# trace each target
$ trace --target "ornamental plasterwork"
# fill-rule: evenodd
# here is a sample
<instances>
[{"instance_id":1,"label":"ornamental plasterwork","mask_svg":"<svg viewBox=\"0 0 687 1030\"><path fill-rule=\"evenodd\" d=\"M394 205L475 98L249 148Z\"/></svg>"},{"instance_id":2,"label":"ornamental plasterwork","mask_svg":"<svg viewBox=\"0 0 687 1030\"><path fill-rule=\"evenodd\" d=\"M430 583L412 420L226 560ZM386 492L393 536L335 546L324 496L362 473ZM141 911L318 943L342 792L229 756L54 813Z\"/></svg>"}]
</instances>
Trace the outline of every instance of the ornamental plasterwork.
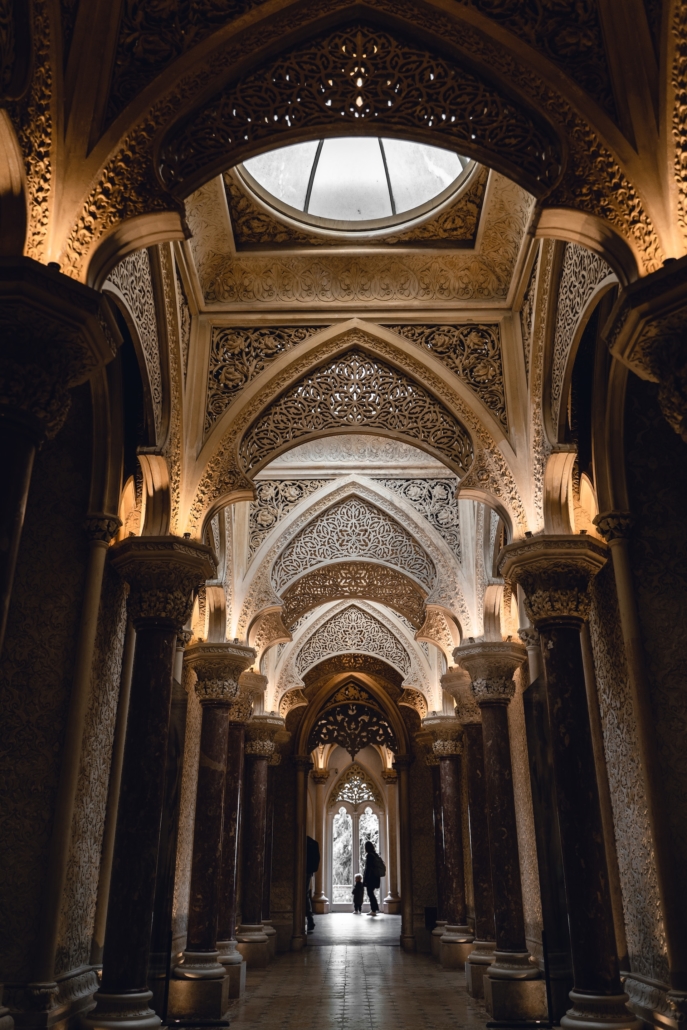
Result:
<instances>
[{"instance_id":1,"label":"ornamental plasterwork","mask_svg":"<svg viewBox=\"0 0 687 1030\"><path fill-rule=\"evenodd\" d=\"M323 472L324 468L340 474L350 474L355 472L377 478L397 470L401 476L411 468L420 475L425 473L452 478L444 465L438 460L415 447L402 441L386 437L367 434L363 436L351 435L341 435L316 439L298 445L273 459L270 465L270 471L284 467L289 469L289 475L295 475L295 470Z\"/></svg>"},{"instance_id":2,"label":"ornamental plasterwork","mask_svg":"<svg viewBox=\"0 0 687 1030\"><path fill-rule=\"evenodd\" d=\"M425 718L428 712L428 705L425 696L419 691L413 688L404 688L403 692L397 703L410 708L417 712L421 720Z\"/></svg>"},{"instance_id":3,"label":"ornamental plasterwork","mask_svg":"<svg viewBox=\"0 0 687 1030\"><path fill-rule=\"evenodd\" d=\"M188 368L188 359L190 347L190 342L192 318L190 309L182 279L179 270L178 265L175 265L179 320L179 330L183 376L185 381Z\"/></svg>"},{"instance_id":4,"label":"ornamental plasterwork","mask_svg":"<svg viewBox=\"0 0 687 1030\"><path fill-rule=\"evenodd\" d=\"M252 486L239 462L236 450L240 439L252 420L268 407L275 397L316 364L321 368L329 355L340 353L344 344L352 346L362 344L406 371L411 376L431 389L475 436L482 446L493 446L492 436L477 414L444 378L412 354L405 353L389 341L355 324L351 327L325 339L314 351L295 358L288 365L243 405L237 401L237 413L218 441L213 444L211 455L204 459L197 488L188 515L189 526L195 527L209 507L220 498L237 489L247 490ZM519 496L510 467L502 457L500 461L504 489ZM418 441L411 439L403 442L416 446ZM273 448L277 448L277 441L273 440ZM507 444L503 444L506 451L510 450Z\"/></svg>"},{"instance_id":5,"label":"ornamental plasterwork","mask_svg":"<svg viewBox=\"0 0 687 1030\"><path fill-rule=\"evenodd\" d=\"M460 642L459 634L455 625L452 632L442 611L433 607L426 607L424 624L417 632L416 638L421 644L423 641L430 642L440 649L449 660L452 656L453 650Z\"/></svg>"},{"instance_id":6,"label":"ornamental plasterwork","mask_svg":"<svg viewBox=\"0 0 687 1030\"><path fill-rule=\"evenodd\" d=\"M240 391L281 354L293 348L325 327L316 325L304 327L290 326L248 327L212 326L206 397L204 432L205 437Z\"/></svg>"},{"instance_id":7,"label":"ornamental plasterwork","mask_svg":"<svg viewBox=\"0 0 687 1030\"><path fill-rule=\"evenodd\" d=\"M605 261L592 251L575 243L566 243L557 301L557 310L552 360L551 383L551 416L554 427L558 424L566 368L576 332L588 304L597 286L613 273Z\"/></svg>"},{"instance_id":8,"label":"ornamental plasterwork","mask_svg":"<svg viewBox=\"0 0 687 1030\"><path fill-rule=\"evenodd\" d=\"M250 559L275 526L280 522L305 498L329 482L329 479L279 480L260 481L255 484L255 498L250 504L248 553Z\"/></svg>"},{"instance_id":9,"label":"ornamental plasterwork","mask_svg":"<svg viewBox=\"0 0 687 1030\"><path fill-rule=\"evenodd\" d=\"M170 380L169 429L164 446L164 452L169 470L171 499L170 532L176 535L179 531L178 521L179 517L181 483L181 449L183 394L183 383L186 369L184 351L184 305L177 305L175 295L175 272L178 280L178 275L170 244L163 244L158 247L164 297L164 314L167 330ZM190 334L190 311L188 328Z\"/></svg>"},{"instance_id":10,"label":"ornamental plasterwork","mask_svg":"<svg viewBox=\"0 0 687 1030\"><path fill-rule=\"evenodd\" d=\"M336 653L363 652L377 655L407 676L411 668L410 656L394 634L377 619L359 607L353 605L335 615L311 636L298 652L295 662L298 673L302 676L310 668L325 658Z\"/></svg>"},{"instance_id":11,"label":"ornamental plasterwork","mask_svg":"<svg viewBox=\"0 0 687 1030\"><path fill-rule=\"evenodd\" d=\"M441 479L394 479L377 479L385 487L399 494L419 512L444 539L459 562L461 558L461 544L458 503L455 497L458 480L453 478Z\"/></svg>"},{"instance_id":12,"label":"ornamental plasterwork","mask_svg":"<svg viewBox=\"0 0 687 1030\"><path fill-rule=\"evenodd\" d=\"M544 239L539 243L538 261L539 266L534 303L530 369L530 417L532 495L534 514L532 528L533 532L544 529L544 475L548 457L551 451L544 424L543 408L544 362L548 328L547 321L549 301L553 279L556 245L553 240Z\"/></svg>"},{"instance_id":13,"label":"ornamental plasterwork","mask_svg":"<svg viewBox=\"0 0 687 1030\"><path fill-rule=\"evenodd\" d=\"M306 697L301 688L296 688L288 691L283 695L280 701L278 710L281 718L285 719L289 712L298 707L307 706L309 702Z\"/></svg>"},{"instance_id":14,"label":"ornamental plasterwork","mask_svg":"<svg viewBox=\"0 0 687 1030\"><path fill-rule=\"evenodd\" d=\"M505 300L535 199L511 181L492 172L494 183L483 209L484 228L477 251L447 250L440 256L420 251L415 253L333 254L283 254L266 256L259 253L234 255L229 248L210 254L199 239L194 248L200 280L207 303L237 309L246 304L264 306L288 303L319 307L377 305L395 306L412 301L425 301L437 306L453 308L457 302ZM199 212L197 220L202 223L216 218L216 197L204 187L189 198L187 205L211 209Z\"/></svg>"},{"instance_id":15,"label":"ornamental plasterwork","mask_svg":"<svg viewBox=\"0 0 687 1030\"><path fill-rule=\"evenodd\" d=\"M469 434L452 413L433 397L424 387L395 368L361 350L351 349L308 374L273 402L269 409L252 425L241 441L239 448L239 458L246 473L263 463L273 451L287 443L312 434L313 430L322 432L351 429L379 431L402 434L438 452L452 468L463 474L469 469L473 458L472 442Z\"/></svg>"},{"instance_id":16,"label":"ornamental plasterwork","mask_svg":"<svg viewBox=\"0 0 687 1030\"><path fill-rule=\"evenodd\" d=\"M339 705L325 710L316 721L308 739L307 750L312 752L318 745L337 744L347 750L352 758L360 751L369 745L388 748L392 753L396 751L396 739L389 721L378 708L356 703L348 703Z\"/></svg>"},{"instance_id":17,"label":"ornamental plasterwork","mask_svg":"<svg viewBox=\"0 0 687 1030\"><path fill-rule=\"evenodd\" d=\"M410 534L385 512L361 498L351 497L334 504L318 517L312 520L288 545L281 553L272 568L272 583L278 592L303 573L324 563L346 559L375 561L395 567L419 581L427 591L431 590L436 579L436 570L432 559Z\"/></svg>"},{"instance_id":18,"label":"ornamental plasterwork","mask_svg":"<svg viewBox=\"0 0 687 1030\"><path fill-rule=\"evenodd\" d=\"M159 437L162 420L162 381L157 323L149 254L147 250L143 249L131 254L122 260L109 274L107 281L115 286L124 299L137 331L145 363L154 416L156 437Z\"/></svg>"},{"instance_id":19,"label":"ornamental plasterwork","mask_svg":"<svg viewBox=\"0 0 687 1030\"><path fill-rule=\"evenodd\" d=\"M494 447L478 451L471 469L461 480L458 487L459 494L469 496L468 491L478 494L490 495L506 509L510 516L513 526L524 531L528 524L526 512L519 492L501 452Z\"/></svg>"},{"instance_id":20,"label":"ornamental plasterwork","mask_svg":"<svg viewBox=\"0 0 687 1030\"><path fill-rule=\"evenodd\" d=\"M539 259L539 253L537 252L519 313L523 346L526 375L529 379L530 360L532 344L533 322L536 281Z\"/></svg>"},{"instance_id":21,"label":"ornamental plasterwork","mask_svg":"<svg viewBox=\"0 0 687 1030\"><path fill-rule=\"evenodd\" d=\"M341 776L332 791L329 801L330 808L341 801L351 803L355 808L358 804L366 802L373 802L383 808L383 801L380 793L369 775L363 767L354 762Z\"/></svg>"},{"instance_id":22,"label":"ornamental plasterwork","mask_svg":"<svg viewBox=\"0 0 687 1030\"><path fill-rule=\"evenodd\" d=\"M278 536L266 538L251 567L244 601L238 625L239 633L244 634L249 623L261 609L281 602L271 582L270 570L280 554L311 521L319 517L334 504L353 495L383 510L415 540L430 557L438 573L438 578L427 601L441 605L455 614L466 632L470 632L472 617L465 598L466 584L464 574L443 540L432 532L423 519L418 519L417 511L405 496L395 491L389 496L381 482L361 476L351 476L324 487L322 494L310 500L304 497L304 505L285 515ZM438 488L444 480L436 480Z\"/></svg>"},{"instance_id":23,"label":"ornamental plasterwork","mask_svg":"<svg viewBox=\"0 0 687 1030\"><path fill-rule=\"evenodd\" d=\"M499 324L440 325L390 324L387 328L433 353L451 371L473 389L504 429L508 429L500 330Z\"/></svg>"}]
</instances>

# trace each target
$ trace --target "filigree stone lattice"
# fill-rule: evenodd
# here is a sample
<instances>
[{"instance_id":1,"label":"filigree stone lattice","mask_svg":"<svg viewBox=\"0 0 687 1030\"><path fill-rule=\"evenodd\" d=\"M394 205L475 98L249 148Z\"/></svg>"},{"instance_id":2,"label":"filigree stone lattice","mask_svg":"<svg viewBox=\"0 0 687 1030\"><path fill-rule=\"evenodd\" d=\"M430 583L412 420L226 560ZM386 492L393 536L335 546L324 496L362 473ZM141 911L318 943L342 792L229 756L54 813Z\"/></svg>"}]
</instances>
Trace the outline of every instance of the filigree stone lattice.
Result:
<instances>
[{"instance_id":1,"label":"filigree stone lattice","mask_svg":"<svg viewBox=\"0 0 687 1030\"><path fill-rule=\"evenodd\" d=\"M429 591L436 578L436 570L431 558L406 530L382 510L358 497L352 497L335 504L303 529L278 557L272 569L272 583L279 592L291 581L308 570L326 562L345 559L372 560L393 566L414 577Z\"/></svg>"},{"instance_id":2,"label":"filigree stone lattice","mask_svg":"<svg viewBox=\"0 0 687 1030\"><path fill-rule=\"evenodd\" d=\"M457 479L378 479L381 485L399 494L412 505L415 510L421 513L446 542L457 559L461 559L461 546L458 503L455 497Z\"/></svg>"},{"instance_id":3,"label":"filigree stone lattice","mask_svg":"<svg viewBox=\"0 0 687 1030\"><path fill-rule=\"evenodd\" d=\"M295 126L303 133L372 121L380 135L386 126L405 127L431 135L433 143L460 149L462 142L471 153L478 147L485 155L496 154L501 164L505 153L535 195L552 186L560 176L562 161L560 142L549 124L466 69L376 28L355 24L308 40L238 82L232 82L174 128L161 148L159 172L165 185L184 194L201 168L232 166L266 140L275 143L280 134L290 138Z\"/></svg>"},{"instance_id":4,"label":"filigree stone lattice","mask_svg":"<svg viewBox=\"0 0 687 1030\"><path fill-rule=\"evenodd\" d=\"M357 763L353 763L342 775L333 791L329 803L330 807L343 801L355 806L364 802L373 802L381 806L383 805L382 799L379 792L364 769Z\"/></svg>"},{"instance_id":5,"label":"filigree stone lattice","mask_svg":"<svg viewBox=\"0 0 687 1030\"><path fill-rule=\"evenodd\" d=\"M427 715L428 709L427 701L421 692L412 688L405 688L397 703L403 705L412 709L418 713L420 719L424 719Z\"/></svg>"},{"instance_id":6,"label":"filigree stone lattice","mask_svg":"<svg viewBox=\"0 0 687 1030\"><path fill-rule=\"evenodd\" d=\"M566 368L575 333L588 302L597 286L613 272L610 268L597 254L577 244L570 243L566 245L558 294L558 301L553 351L551 381L551 414L554 425L558 423Z\"/></svg>"},{"instance_id":7,"label":"filigree stone lattice","mask_svg":"<svg viewBox=\"0 0 687 1030\"><path fill-rule=\"evenodd\" d=\"M293 327L283 327L279 326L259 327L214 326L212 330L207 386L204 431L206 435L246 384L252 380L282 353L291 349L320 330L323 326Z\"/></svg>"},{"instance_id":8,"label":"filigree stone lattice","mask_svg":"<svg viewBox=\"0 0 687 1030\"><path fill-rule=\"evenodd\" d=\"M499 324L458 326L444 324L440 325L407 325L391 324L388 328L433 353L459 378L470 386L504 427L508 428Z\"/></svg>"},{"instance_id":9,"label":"filigree stone lattice","mask_svg":"<svg viewBox=\"0 0 687 1030\"><path fill-rule=\"evenodd\" d=\"M289 712L298 707L307 706L308 700L301 688L296 688L287 691L282 697L279 703L279 714L282 719L285 719Z\"/></svg>"},{"instance_id":10,"label":"filigree stone lattice","mask_svg":"<svg viewBox=\"0 0 687 1030\"><path fill-rule=\"evenodd\" d=\"M302 500L329 482L328 478L313 480L293 480L256 482L255 487L256 497L250 504L248 552L251 558L265 538L278 523Z\"/></svg>"},{"instance_id":11,"label":"filigree stone lattice","mask_svg":"<svg viewBox=\"0 0 687 1030\"><path fill-rule=\"evenodd\" d=\"M424 598L420 589L407 577L395 569L368 563L348 561L320 568L306 574L289 587L283 595L284 610L283 615L285 626L290 627L306 612L327 602L348 597L375 601L388 606L407 617L415 630L420 627L424 617Z\"/></svg>"},{"instance_id":12,"label":"filigree stone lattice","mask_svg":"<svg viewBox=\"0 0 687 1030\"><path fill-rule=\"evenodd\" d=\"M376 655L389 663L407 676L411 668L411 660L408 652L388 628L368 613L356 606L352 606L334 616L310 637L299 651L296 660L297 671L302 676L308 669L331 655L349 652L363 652Z\"/></svg>"},{"instance_id":13,"label":"filigree stone lattice","mask_svg":"<svg viewBox=\"0 0 687 1030\"><path fill-rule=\"evenodd\" d=\"M113 284L123 296L134 322L140 340L146 367L154 414L156 437L159 433L162 419L162 384L159 343L150 262L148 251L144 249L135 252L122 260L110 273L107 281Z\"/></svg>"},{"instance_id":14,"label":"filigree stone lattice","mask_svg":"<svg viewBox=\"0 0 687 1030\"><path fill-rule=\"evenodd\" d=\"M473 446L468 432L452 414L423 387L391 366L358 350L352 350L307 375L285 392L254 422L241 441L239 453L244 470L248 472L290 441L315 433L330 430L382 430L401 434L438 453L456 471L467 472L473 460Z\"/></svg>"},{"instance_id":15,"label":"filigree stone lattice","mask_svg":"<svg viewBox=\"0 0 687 1030\"><path fill-rule=\"evenodd\" d=\"M529 378L530 356L531 352L534 312L534 305L536 281L539 257L537 253L520 311L520 320L526 373Z\"/></svg>"},{"instance_id":16,"label":"filigree stone lattice","mask_svg":"<svg viewBox=\"0 0 687 1030\"><path fill-rule=\"evenodd\" d=\"M181 354L183 374L185 379L188 367L188 358L190 346L191 324L192 320L191 313L182 280L177 266L176 271L176 279L179 313L179 333L181 349Z\"/></svg>"},{"instance_id":17,"label":"filigree stone lattice","mask_svg":"<svg viewBox=\"0 0 687 1030\"><path fill-rule=\"evenodd\" d=\"M359 751L369 745L385 746L392 752L396 752L396 740L392 729L388 721L380 711L368 705L353 703L347 703L326 709L315 723L308 740L308 751L314 750L318 745L335 743L347 750L353 759Z\"/></svg>"}]
</instances>

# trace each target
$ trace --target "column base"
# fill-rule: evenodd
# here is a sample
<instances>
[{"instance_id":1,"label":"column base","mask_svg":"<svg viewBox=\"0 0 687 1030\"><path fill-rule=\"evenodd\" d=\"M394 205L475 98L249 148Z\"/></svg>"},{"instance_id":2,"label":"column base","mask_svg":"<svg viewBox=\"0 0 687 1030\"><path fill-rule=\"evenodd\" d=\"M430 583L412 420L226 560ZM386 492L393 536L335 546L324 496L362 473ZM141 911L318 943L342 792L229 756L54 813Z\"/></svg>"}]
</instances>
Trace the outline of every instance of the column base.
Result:
<instances>
[{"instance_id":1,"label":"column base","mask_svg":"<svg viewBox=\"0 0 687 1030\"><path fill-rule=\"evenodd\" d=\"M560 1024L566 1030L640 1030L644 1022L632 1013L627 1006L628 995L624 993L610 996L587 995L571 990L570 995L572 1006L561 1019Z\"/></svg>"},{"instance_id":2,"label":"column base","mask_svg":"<svg viewBox=\"0 0 687 1030\"><path fill-rule=\"evenodd\" d=\"M168 1018L185 1020L200 1019L222 1019L229 1008L229 978L225 976L220 979L171 979L169 983L168 1008Z\"/></svg>"},{"instance_id":3,"label":"column base","mask_svg":"<svg viewBox=\"0 0 687 1030\"><path fill-rule=\"evenodd\" d=\"M329 900L323 893L312 899L313 914L324 914L328 913L330 909L329 904Z\"/></svg>"},{"instance_id":4,"label":"column base","mask_svg":"<svg viewBox=\"0 0 687 1030\"><path fill-rule=\"evenodd\" d=\"M446 969L465 969L465 964L472 949L473 936L469 926L456 926L447 924L444 933L440 938L439 955L439 964Z\"/></svg>"},{"instance_id":5,"label":"column base","mask_svg":"<svg viewBox=\"0 0 687 1030\"><path fill-rule=\"evenodd\" d=\"M402 950L408 953L416 953L416 940L414 935L404 935L402 934L400 938L400 945Z\"/></svg>"},{"instance_id":6,"label":"column base","mask_svg":"<svg viewBox=\"0 0 687 1030\"><path fill-rule=\"evenodd\" d=\"M276 956L277 936L277 932L271 924L271 920L263 920L263 929L265 934L268 938L269 957L270 961Z\"/></svg>"},{"instance_id":7,"label":"column base","mask_svg":"<svg viewBox=\"0 0 687 1030\"><path fill-rule=\"evenodd\" d=\"M218 941L217 945L219 956L219 961L225 968L225 973L227 968L233 965L241 965L244 961L243 957L237 950L237 942L235 938L223 941Z\"/></svg>"},{"instance_id":8,"label":"column base","mask_svg":"<svg viewBox=\"0 0 687 1030\"><path fill-rule=\"evenodd\" d=\"M291 938L291 951L301 951L306 947L307 943L307 939L305 935L300 936L294 935Z\"/></svg>"},{"instance_id":9,"label":"column base","mask_svg":"<svg viewBox=\"0 0 687 1030\"><path fill-rule=\"evenodd\" d=\"M390 891L384 899L382 903L382 909L385 914L401 914L401 909L402 899L398 893L393 893Z\"/></svg>"},{"instance_id":10,"label":"column base","mask_svg":"<svg viewBox=\"0 0 687 1030\"><path fill-rule=\"evenodd\" d=\"M247 968L266 968L269 963L269 941L262 924L243 924L238 927L237 936L237 949L246 961Z\"/></svg>"},{"instance_id":11,"label":"column base","mask_svg":"<svg viewBox=\"0 0 687 1030\"><path fill-rule=\"evenodd\" d=\"M161 1018L148 1006L153 992L147 990L121 994L98 991L94 994L95 1008L80 1020L82 1025L90 1030L150 1030L156 1030L161 1024Z\"/></svg>"},{"instance_id":12,"label":"column base","mask_svg":"<svg viewBox=\"0 0 687 1030\"><path fill-rule=\"evenodd\" d=\"M241 999L245 995L246 973L246 963L242 956L237 950L237 941L234 939L217 943L220 963L224 966L229 985L229 999Z\"/></svg>"},{"instance_id":13,"label":"column base","mask_svg":"<svg viewBox=\"0 0 687 1030\"><path fill-rule=\"evenodd\" d=\"M543 980L492 979L491 970L483 976L484 1001L487 1012L495 1021L528 1020L547 1019L547 1011L545 983Z\"/></svg>"},{"instance_id":14,"label":"column base","mask_svg":"<svg viewBox=\"0 0 687 1030\"><path fill-rule=\"evenodd\" d=\"M495 942L474 940L472 944L472 948L465 965L466 984L468 992L472 998L484 998L484 985L483 980L494 959Z\"/></svg>"},{"instance_id":15,"label":"column base","mask_svg":"<svg viewBox=\"0 0 687 1030\"><path fill-rule=\"evenodd\" d=\"M435 928L431 931L430 940L430 948L432 956L438 961L440 956L440 939L446 931L446 920L437 920Z\"/></svg>"},{"instance_id":16,"label":"column base","mask_svg":"<svg viewBox=\"0 0 687 1030\"><path fill-rule=\"evenodd\" d=\"M221 980L225 975L224 966L218 961L220 953L216 950L199 952L186 950L183 954L182 963L175 967L173 975L176 980Z\"/></svg>"},{"instance_id":17,"label":"column base","mask_svg":"<svg viewBox=\"0 0 687 1030\"><path fill-rule=\"evenodd\" d=\"M530 980L541 980L541 973L537 965L533 962L529 952L506 952L495 949L493 962L489 970L489 975L492 980L507 980L511 981Z\"/></svg>"},{"instance_id":18,"label":"column base","mask_svg":"<svg viewBox=\"0 0 687 1030\"><path fill-rule=\"evenodd\" d=\"M0 1006L0 1030L13 1030L14 1026L13 1020L7 1008L1 1005Z\"/></svg>"}]
</instances>

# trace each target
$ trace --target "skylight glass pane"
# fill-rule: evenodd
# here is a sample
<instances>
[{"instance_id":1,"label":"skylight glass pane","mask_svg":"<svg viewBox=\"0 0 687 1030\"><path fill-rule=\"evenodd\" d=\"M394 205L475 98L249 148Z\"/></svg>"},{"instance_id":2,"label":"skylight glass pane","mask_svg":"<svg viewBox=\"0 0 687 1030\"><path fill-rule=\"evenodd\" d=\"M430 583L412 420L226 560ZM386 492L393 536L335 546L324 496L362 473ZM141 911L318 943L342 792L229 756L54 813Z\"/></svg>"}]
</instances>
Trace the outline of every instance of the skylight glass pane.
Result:
<instances>
[{"instance_id":1,"label":"skylight glass pane","mask_svg":"<svg viewBox=\"0 0 687 1030\"><path fill-rule=\"evenodd\" d=\"M383 142L397 213L408 211L425 203L447 188L462 172L461 162L456 154L450 151L418 143L413 143L385 138Z\"/></svg>"},{"instance_id":2,"label":"skylight glass pane","mask_svg":"<svg viewBox=\"0 0 687 1030\"><path fill-rule=\"evenodd\" d=\"M324 142L315 175L308 211L310 215L336 220L356 221L382 218L392 215L388 186L378 138L351 138L329 139Z\"/></svg>"},{"instance_id":3,"label":"skylight glass pane","mask_svg":"<svg viewBox=\"0 0 687 1030\"><path fill-rule=\"evenodd\" d=\"M283 203L302 211L304 208L307 188L314 158L318 147L318 140L276 149L247 160L243 165L260 185Z\"/></svg>"}]
</instances>

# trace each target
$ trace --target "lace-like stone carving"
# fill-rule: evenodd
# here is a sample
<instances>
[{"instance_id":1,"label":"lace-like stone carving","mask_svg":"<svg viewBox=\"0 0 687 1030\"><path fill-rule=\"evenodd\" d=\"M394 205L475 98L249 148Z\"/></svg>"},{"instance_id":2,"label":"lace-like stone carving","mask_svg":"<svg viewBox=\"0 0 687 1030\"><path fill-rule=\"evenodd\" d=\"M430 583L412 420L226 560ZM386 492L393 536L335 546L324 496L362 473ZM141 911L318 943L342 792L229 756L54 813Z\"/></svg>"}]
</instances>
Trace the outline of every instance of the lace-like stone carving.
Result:
<instances>
[{"instance_id":1,"label":"lace-like stone carving","mask_svg":"<svg viewBox=\"0 0 687 1030\"><path fill-rule=\"evenodd\" d=\"M491 411L504 428L508 428L499 324L459 326L445 324L439 325L403 325L391 324L388 328L433 353L459 378L468 384Z\"/></svg>"},{"instance_id":2,"label":"lace-like stone carving","mask_svg":"<svg viewBox=\"0 0 687 1030\"><path fill-rule=\"evenodd\" d=\"M396 703L410 708L417 712L422 721L427 716L428 708L427 702L423 694L419 691L412 688L404 688L403 693Z\"/></svg>"},{"instance_id":3,"label":"lace-like stone carving","mask_svg":"<svg viewBox=\"0 0 687 1030\"><path fill-rule=\"evenodd\" d=\"M308 570L323 563L342 559L375 560L395 567L419 580L429 592L436 578L436 569L430 557L405 529L382 510L355 496L333 505L300 532L275 561L272 571L272 583L279 592L291 581Z\"/></svg>"},{"instance_id":4,"label":"lace-like stone carving","mask_svg":"<svg viewBox=\"0 0 687 1030\"><path fill-rule=\"evenodd\" d=\"M349 703L332 707L325 710L315 723L308 740L308 751L314 750L318 745L335 743L347 750L352 758L367 745L385 746L392 752L396 752L396 740L389 722L379 710L364 704Z\"/></svg>"},{"instance_id":5,"label":"lace-like stone carving","mask_svg":"<svg viewBox=\"0 0 687 1030\"><path fill-rule=\"evenodd\" d=\"M156 436L160 433L162 418L162 382L158 333L150 261L147 249L142 249L124 258L110 273L107 281L111 283L118 289L125 301L133 319L141 344L148 377L148 382L154 415Z\"/></svg>"},{"instance_id":6,"label":"lace-like stone carving","mask_svg":"<svg viewBox=\"0 0 687 1030\"><path fill-rule=\"evenodd\" d=\"M529 379L530 360L532 345L535 292L539 259L539 253L537 253L520 311L520 322L522 335L526 373Z\"/></svg>"},{"instance_id":7,"label":"lace-like stone carving","mask_svg":"<svg viewBox=\"0 0 687 1030\"><path fill-rule=\"evenodd\" d=\"M478 703L497 702L502 702L509 703L515 694L515 684L512 678L503 677L495 678L485 679L480 678L472 681L472 688L474 696Z\"/></svg>"},{"instance_id":8,"label":"lace-like stone carving","mask_svg":"<svg viewBox=\"0 0 687 1030\"><path fill-rule=\"evenodd\" d=\"M204 430L205 436L246 384L252 380L279 356L321 330L323 326L293 327L255 327L215 326L212 330L207 387Z\"/></svg>"},{"instance_id":9,"label":"lace-like stone carving","mask_svg":"<svg viewBox=\"0 0 687 1030\"><path fill-rule=\"evenodd\" d=\"M185 380L188 367L188 358L190 346L191 324L192 320L191 313L182 280L177 266L176 270L176 279L178 303L179 315L179 333L181 349L182 365L183 375Z\"/></svg>"},{"instance_id":10,"label":"lace-like stone carving","mask_svg":"<svg viewBox=\"0 0 687 1030\"><path fill-rule=\"evenodd\" d=\"M256 482L255 487L255 500L250 504L248 552L251 558L274 527L302 500L329 482L329 478L315 480L292 480Z\"/></svg>"},{"instance_id":11,"label":"lace-like stone carving","mask_svg":"<svg viewBox=\"0 0 687 1030\"><path fill-rule=\"evenodd\" d=\"M473 446L468 432L446 407L415 381L378 359L358 350L352 350L307 375L285 392L249 428L239 446L240 459L246 473L264 462L287 443L317 432L353 429L382 430L403 435L411 441L437 452L457 472L466 473L473 461Z\"/></svg>"},{"instance_id":12,"label":"lace-like stone carving","mask_svg":"<svg viewBox=\"0 0 687 1030\"><path fill-rule=\"evenodd\" d=\"M309 703L301 688L296 688L287 691L282 697L279 704L279 715L285 720L289 712L298 707L305 706Z\"/></svg>"},{"instance_id":13,"label":"lace-like stone carving","mask_svg":"<svg viewBox=\"0 0 687 1030\"><path fill-rule=\"evenodd\" d=\"M598 285L613 272L601 257L586 248L570 242L566 246L558 294L558 303L554 338L551 380L551 416L555 426L558 422L567 363L576 331L588 303Z\"/></svg>"},{"instance_id":14,"label":"lace-like stone carving","mask_svg":"<svg viewBox=\"0 0 687 1030\"><path fill-rule=\"evenodd\" d=\"M341 776L332 793L329 803L329 808L341 802L347 802L355 806L365 802L374 802L383 808L383 802L379 792L362 766L354 762Z\"/></svg>"},{"instance_id":15,"label":"lace-like stone carving","mask_svg":"<svg viewBox=\"0 0 687 1030\"><path fill-rule=\"evenodd\" d=\"M432 750L435 756L442 757L446 757L454 755L459 756L463 753L463 742L455 739L439 739L432 742Z\"/></svg>"},{"instance_id":16,"label":"lace-like stone carving","mask_svg":"<svg viewBox=\"0 0 687 1030\"><path fill-rule=\"evenodd\" d=\"M193 602L193 592L216 574L215 562L209 547L176 538L132 537L121 542L112 551L111 562L131 587L128 599L128 610L135 624L149 621L173 624L178 632L183 628L191 613Z\"/></svg>"},{"instance_id":17,"label":"lace-like stone carving","mask_svg":"<svg viewBox=\"0 0 687 1030\"><path fill-rule=\"evenodd\" d=\"M167 188L187 194L200 169L215 165L232 166L264 140L275 142L280 132L289 139L295 124L302 132L372 121L380 134L385 126L418 128L418 104L424 124L436 143L460 149L461 143L480 146L486 153L496 150L501 164L505 150L535 195L553 186L560 176L562 161L561 145L551 126L462 66L395 38L389 32L361 24L337 29L310 40L277 57L266 66L227 86L175 127L162 146L159 172Z\"/></svg>"},{"instance_id":18,"label":"lace-like stone carving","mask_svg":"<svg viewBox=\"0 0 687 1030\"><path fill-rule=\"evenodd\" d=\"M333 617L311 636L300 650L296 659L296 669L301 676L310 668L329 656L339 653L354 652L364 652L376 655L388 662L407 676L411 668L411 660L408 652L388 628L368 613L356 606L351 606Z\"/></svg>"},{"instance_id":19,"label":"lace-like stone carving","mask_svg":"<svg viewBox=\"0 0 687 1030\"><path fill-rule=\"evenodd\" d=\"M302 615L313 608L330 601L349 597L377 601L388 606L406 616L415 630L420 627L424 617L424 598L420 588L404 575L394 569L374 564L350 561L323 567L306 574L289 587L283 595L284 608L283 619L288 628Z\"/></svg>"}]
</instances>

